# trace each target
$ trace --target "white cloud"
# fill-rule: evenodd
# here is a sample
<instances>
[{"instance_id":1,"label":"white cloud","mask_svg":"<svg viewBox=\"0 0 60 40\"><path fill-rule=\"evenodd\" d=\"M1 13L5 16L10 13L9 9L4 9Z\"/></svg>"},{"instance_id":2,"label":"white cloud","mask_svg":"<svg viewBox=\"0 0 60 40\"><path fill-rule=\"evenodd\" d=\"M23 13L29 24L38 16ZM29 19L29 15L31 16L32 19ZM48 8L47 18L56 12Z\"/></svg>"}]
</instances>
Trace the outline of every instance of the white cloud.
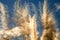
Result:
<instances>
[{"instance_id":1,"label":"white cloud","mask_svg":"<svg viewBox=\"0 0 60 40\"><path fill-rule=\"evenodd\" d=\"M60 4L55 3L57 4L55 4L57 10L59 10L60 8Z\"/></svg>"}]
</instances>

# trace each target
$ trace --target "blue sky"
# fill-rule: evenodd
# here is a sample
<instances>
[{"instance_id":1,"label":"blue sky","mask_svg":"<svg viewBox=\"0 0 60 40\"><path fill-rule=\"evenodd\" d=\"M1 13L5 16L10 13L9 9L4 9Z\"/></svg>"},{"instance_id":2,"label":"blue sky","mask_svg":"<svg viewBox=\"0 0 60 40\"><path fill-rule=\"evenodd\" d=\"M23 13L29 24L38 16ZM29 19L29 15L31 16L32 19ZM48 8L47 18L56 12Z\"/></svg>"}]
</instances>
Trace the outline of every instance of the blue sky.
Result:
<instances>
[{"instance_id":1,"label":"blue sky","mask_svg":"<svg viewBox=\"0 0 60 40\"><path fill-rule=\"evenodd\" d=\"M60 6L60 0L48 0L49 9L54 13L57 23L59 30L60 28L60 8L58 10L56 7L56 3L58 7L59 6ZM13 20L12 22L11 17L13 17L14 13L13 15L14 10L13 12L14 6L15 1L18 1L16 0L0 0L0 2L4 4L5 5L7 5L10 17L10 21L11 19L10 24L11 26L13 23L12 24ZM39 1L40 1L42 5L44 0L25 0L21 0L20 3L23 4L26 2L27 3L31 3L35 4L36 8L39 9L38 5L39 7ZM38 27L39 28L38 31L42 30L42 28ZM42 25L38 22L38 26ZM37 14L39 15L39 11ZM37 11L38 11L38 10L37 9ZM38 18L38 20L39 20L39 19ZM40 25L39 25L39 24L40 24Z\"/></svg>"},{"instance_id":2,"label":"blue sky","mask_svg":"<svg viewBox=\"0 0 60 40\"><path fill-rule=\"evenodd\" d=\"M49 9L51 9L51 12L52 10L54 14L57 21L57 23L60 30L60 8L59 10L57 9L55 4L56 4L60 5L60 0L48 0ZM15 1L18 1L16 0L1 0L0 1L1 2L5 5L7 5L9 12L10 18L10 20L13 15L13 13L14 5ZM42 5L44 0L25 0L21 0L20 3L23 4L26 2L27 3L31 3L35 4L36 8L39 9L38 5L39 7L39 1L40 1ZM10 24L12 25L12 22L11 24L12 20L11 20ZM39 13L38 14L39 16Z\"/></svg>"}]
</instances>

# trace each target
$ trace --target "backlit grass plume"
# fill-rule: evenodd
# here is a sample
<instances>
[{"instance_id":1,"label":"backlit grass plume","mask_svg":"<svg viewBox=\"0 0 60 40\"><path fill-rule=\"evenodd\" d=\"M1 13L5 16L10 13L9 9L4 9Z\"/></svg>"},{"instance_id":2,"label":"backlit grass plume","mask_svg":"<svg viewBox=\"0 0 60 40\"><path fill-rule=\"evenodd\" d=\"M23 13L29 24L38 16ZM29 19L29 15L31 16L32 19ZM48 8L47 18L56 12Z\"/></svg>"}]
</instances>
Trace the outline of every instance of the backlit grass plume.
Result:
<instances>
[{"instance_id":1,"label":"backlit grass plume","mask_svg":"<svg viewBox=\"0 0 60 40\"><path fill-rule=\"evenodd\" d=\"M37 29L36 25L37 27L36 22L36 15L32 16L34 17L29 17L29 21L30 21L29 25L30 31L30 40L37 40L37 30L35 29Z\"/></svg>"},{"instance_id":2,"label":"backlit grass plume","mask_svg":"<svg viewBox=\"0 0 60 40\"><path fill-rule=\"evenodd\" d=\"M56 33L56 22L52 13L50 12L49 11L47 7L47 0L44 0L43 10L43 14L41 15L43 27L44 27L43 33L41 39L42 40L54 40Z\"/></svg>"},{"instance_id":3,"label":"backlit grass plume","mask_svg":"<svg viewBox=\"0 0 60 40\"><path fill-rule=\"evenodd\" d=\"M11 29L5 30L0 30L0 40L11 40L12 37L16 37L22 35L24 35L25 39L26 40L37 40L36 29L36 21L35 14L32 18L30 14L29 15L28 5L25 5L25 7L19 7L18 3L17 6L15 4L15 9L14 9L16 14L16 18L13 20L16 22L17 26ZM3 13L3 15L4 15L4 14Z\"/></svg>"},{"instance_id":4,"label":"backlit grass plume","mask_svg":"<svg viewBox=\"0 0 60 40\"><path fill-rule=\"evenodd\" d=\"M31 17L30 13L29 15L29 10L27 9L29 9L27 4L24 8L20 8L20 7L17 9L16 10L17 13L16 14L18 18L18 19L15 20L15 22L16 22L18 26L22 27L23 31L23 33L26 39L24 40L37 40L37 39L36 35L37 37L36 32L36 20L35 16ZM30 38L28 38L29 35Z\"/></svg>"},{"instance_id":5,"label":"backlit grass plume","mask_svg":"<svg viewBox=\"0 0 60 40\"><path fill-rule=\"evenodd\" d=\"M15 21L18 27L19 25L21 29L22 27L23 33L21 34L25 36L25 40L28 40L28 36L26 35L29 35L29 27L28 29L29 23L29 16L28 16L29 14L28 5L24 6L26 7L19 7L19 4L17 4L16 6L15 4L15 9L16 17L18 17L13 20Z\"/></svg>"},{"instance_id":6,"label":"backlit grass plume","mask_svg":"<svg viewBox=\"0 0 60 40\"><path fill-rule=\"evenodd\" d=\"M8 29L9 28L8 25L7 15L7 11L4 4L0 3L0 19L1 23L0 21L0 27L3 29Z\"/></svg>"},{"instance_id":7,"label":"backlit grass plume","mask_svg":"<svg viewBox=\"0 0 60 40\"><path fill-rule=\"evenodd\" d=\"M2 30L0 30L0 40L11 40L11 38L14 38L14 37L20 37L22 35L24 36L25 40L39 40L37 39L37 22L36 21L38 18L36 18L36 14L35 13L39 13L39 12L37 12L37 10L35 9L36 7L34 6L34 4L32 4L32 6L31 6L34 10L30 11L29 8L30 7L29 4L25 4L24 6L21 6L19 2L19 0L17 2L16 1L14 7L16 8L14 9L15 12L14 12L14 15L13 15L14 17L12 17L12 19L16 23L16 27L13 27L13 28L9 29L9 26L8 26L8 21L6 22L7 19L9 19L5 17L6 16L6 11L4 5L0 3L0 19L2 19L2 24L4 24L2 25L3 27L2 28L3 28ZM56 29L57 27L56 27L57 25L56 25L57 24L54 15L52 14L52 12L49 11L47 6L47 0L44 0L44 5L43 5L43 13L41 12L42 14L41 14L41 20L43 25L44 30L43 30L43 34L42 33L41 40L59 40L58 37L59 34ZM34 15L31 16L30 13L33 13ZM3 13L1 14L1 13ZM0 25L1 26L1 25ZM4 29L4 30L3 30Z\"/></svg>"}]
</instances>

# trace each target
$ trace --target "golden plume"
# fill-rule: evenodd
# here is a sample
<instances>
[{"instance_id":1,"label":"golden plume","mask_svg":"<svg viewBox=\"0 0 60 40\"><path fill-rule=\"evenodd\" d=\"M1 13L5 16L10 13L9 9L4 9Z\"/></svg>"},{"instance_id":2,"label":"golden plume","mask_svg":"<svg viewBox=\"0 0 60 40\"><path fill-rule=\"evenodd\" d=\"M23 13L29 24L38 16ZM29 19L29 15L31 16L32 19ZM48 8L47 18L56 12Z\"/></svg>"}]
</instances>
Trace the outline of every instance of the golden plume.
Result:
<instances>
[{"instance_id":1,"label":"golden plume","mask_svg":"<svg viewBox=\"0 0 60 40\"><path fill-rule=\"evenodd\" d=\"M41 39L42 40L54 40L54 38L56 31L56 22L54 17L52 13L50 12L49 11L47 5L47 0L44 0L43 10L43 14L41 15L42 21L42 23L44 27L43 33Z\"/></svg>"},{"instance_id":2,"label":"golden plume","mask_svg":"<svg viewBox=\"0 0 60 40\"><path fill-rule=\"evenodd\" d=\"M36 27L37 29L36 25L37 27L36 22L36 15L32 16L34 17L29 16L29 21L30 21L29 25L30 31L30 40L37 40L37 32Z\"/></svg>"}]
</instances>

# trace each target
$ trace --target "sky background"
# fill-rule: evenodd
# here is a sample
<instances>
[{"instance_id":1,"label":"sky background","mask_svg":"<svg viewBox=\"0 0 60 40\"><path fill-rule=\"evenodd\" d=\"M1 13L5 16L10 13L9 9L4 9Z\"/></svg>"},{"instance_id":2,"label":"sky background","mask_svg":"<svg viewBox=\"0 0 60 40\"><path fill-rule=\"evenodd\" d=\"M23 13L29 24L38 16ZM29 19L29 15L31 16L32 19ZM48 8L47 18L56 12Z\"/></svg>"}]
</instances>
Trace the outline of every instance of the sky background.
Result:
<instances>
[{"instance_id":1,"label":"sky background","mask_svg":"<svg viewBox=\"0 0 60 40\"><path fill-rule=\"evenodd\" d=\"M55 18L57 22L57 25L60 30L60 0L48 0L48 6L49 6L50 11L52 11L54 14L55 15ZM8 8L7 10L8 10L9 16L10 16L10 19L11 20L9 25L11 26L12 25L12 28L14 25L13 24L15 23L12 20L11 18L13 17L14 14L14 11L13 10L14 10L14 3L15 3L15 1L17 1L17 0L0 0L1 3L3 3L4 5L7 5ZM24 5L25 3L29 3L30 4L33 3L35 5L38 12L38 9L39 9L39 1L40 3L43 4L43 2L44 0L20 0L20 3L23 5ZM41 25L39 21L37 21L38 31L41 31L42 30L42 27L39 26ZM39 12L36 14L39 15ZM41 10L42 10L42 7L41 7ZM41 6L42 6L42 5ZM39 16L38 16L39 17ZM39 19L38 19L39 20ZM39 24L40 24L40 25Z\"/></svg>"}]
</instances>

